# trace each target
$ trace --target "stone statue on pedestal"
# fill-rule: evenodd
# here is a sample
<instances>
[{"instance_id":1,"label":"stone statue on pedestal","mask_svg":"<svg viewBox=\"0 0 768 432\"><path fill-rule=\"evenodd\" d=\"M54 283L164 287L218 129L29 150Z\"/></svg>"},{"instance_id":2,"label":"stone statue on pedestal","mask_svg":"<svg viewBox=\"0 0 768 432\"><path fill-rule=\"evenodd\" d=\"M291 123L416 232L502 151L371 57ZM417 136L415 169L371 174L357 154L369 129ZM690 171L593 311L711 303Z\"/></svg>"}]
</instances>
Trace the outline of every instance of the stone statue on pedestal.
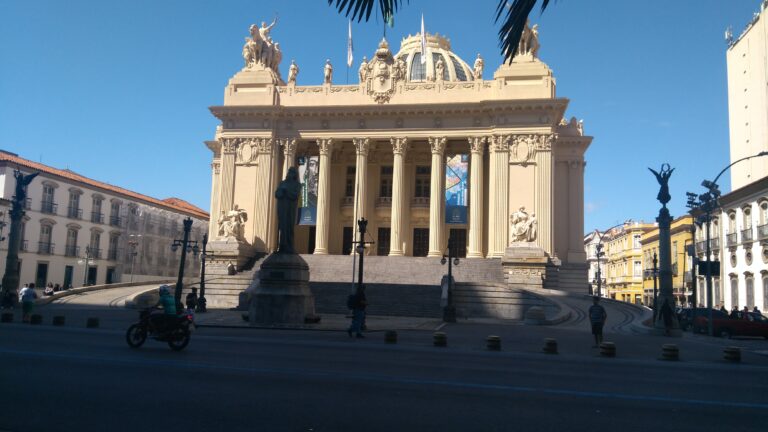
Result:
<instances>
[{"instance_id":1,"label":"stone statue on pedestal","mask_svg":"<svg viewBox=\"0 0 768 432\"><path fill-rule=\"evenodd\" d=\"M664 163L661 168L660 173L650 168L648 168L654 175L660 185L660 190L657 196L657 200L662 203L665 208L667 204L671 199L669 191L668 182L671 175L674 170L670 168L669 164Z\"/></svg>"},{"instance_id":2,"label":"stone statue on pedestal","mask_svg":"<svg viewBox=\"0 0 768 432\"><path fill-rule=\"evenodd\" d=\"M250 69L259 68L271 71L275 77L280 78L278 67L282 59L282 54L278 43L274 43L270 36L270 32L277 22L276 18L269 26L263 21L260 28L254 24L249 27L250 38L245 38L245 43L243 47L242 53L245 63L245 68Z\"/></svg>"},{"instance_id":3,"label":"stone statue on pedestal","mask_svg":"<svg viewBox=\"0 0 768 432\"><path fill-rule=\"evenodd\" d=\"M277 210L279 237L279 242L278 253L286 253L295 254L293 243L294 235L294 226L296 222L297 203L302 184L298 180L298 173L295 167L290 167L285 178L278 187L275 193L275 197L278 201L277 206Z\"/></svg>"},{"instance_id":4,"label":"stone statue on pedestal","mask_svg":"<svg viewBox=\"0 0 768 432\"><path fill-rule=\"evenodd\" d=\"M479 53L478 53L477 57L474 63L473 70L473 76L475 80L481 80L482 78L483 71L484 67L484 61Z\"/></svg>"},{"instance_id":5,"label":"stone statue on pedestal","mask_svg":"<svg viewBox=\"0 0 768 432\"><path fill-rule=\"evenodd\" d=\"M297 76L299 72L299 69L294 60L292 60L289 68L288 75L288 83L295 83L296 81Z\"/></svg>"},{"instance_id":6,"label":"stone statue on pedestal","mask_svg":"<svg viewBox=\"0 0 768 432\"><path fill-rule=\"evenodd\" d=\"M359 69L359 79L361 84L365 83L366 80L369 72L368 67L367 57L364 56Z\"/></svg>"},{"instance_id":7,"label":"stone statue on pedestal","mask_svg":"<svg viewBox=\"0 0 768 432\"><path fill-rule=\"evenodd\" d=\"M223 212L218 222L218 237L223 238L233 238L240 242L245 242L244 233L244 224L247 220L247 213L242 208L241 210L236 204L233 209L226 213Z\"/></svg>"},{"instance_id":8,"label":"stone statue on pedestal","mask_svg":"<svg viewBox=\"0 0 768 432\"><path fill-rule=\"evenodd\" d=\"M510 239L510 243L521 242L532 242L536 239L537 221L534 214L529 215L525 210L524 205L510 216L510 224L511 228Z\"/></svg>"},{"instance_id":9,"label":"stone statue on pedestal","mask_svg":"<svg viewBox=\"0 0 768 432\"><path fill-rule=\"evenodd\" d=\"M332 82L332 78L333 68L330 62L330 59L327 59L324 68L324 84L331 84Z\"/></svg>"},{"instance_id":10,"label":"stone statue on pedestal","mask_svg":"<svg viewBox=\"0 0 768 432\"><path fill-rule=\"evenodd\" d=\"M538 51L540 47L538 39L538 25L530 26L530 22L527 21L519 42L517 50L517 55L524 56L528 56L536 58L538 57Z\"/></svg>"},{"instance_id":11,"label":"stone statue on pedestal","mask_svg":"<svg viewBox=\"0 0 768 432\"><path fill-rule=\"evenodd\" d=\"M435 66L436 72L436 78L435 76L436 81L441 81L445 78L444 77L445 66L443 61L442 58L439 58Z\"/></svg>"}]
</instances>

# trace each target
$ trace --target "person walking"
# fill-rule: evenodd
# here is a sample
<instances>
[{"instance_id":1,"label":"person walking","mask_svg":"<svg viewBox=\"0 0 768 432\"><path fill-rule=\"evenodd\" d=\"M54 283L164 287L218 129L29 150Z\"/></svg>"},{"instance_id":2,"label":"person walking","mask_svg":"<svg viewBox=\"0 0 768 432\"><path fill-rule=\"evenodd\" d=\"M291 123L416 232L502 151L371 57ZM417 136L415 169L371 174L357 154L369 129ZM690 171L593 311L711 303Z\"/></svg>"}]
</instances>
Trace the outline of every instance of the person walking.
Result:
<instances>
[{"instance_id":1,"label":"person walking","mask_svg":"<svg viewBox=\"0 0 768 432\"><path fill-rule=\"evenodd\" d=\"M595 344L592 348L596 348L603 342L603 327L607 318L607 314L603 306L599 305L600 297L594 295L593 300L593 304L588 311L592 328L592 333L595 339Z\"/></svg>"},{"instance_id":2,"label":"person walking","mask_svg":"<svg viewBox=\"0 0 768 432\"><path fill-rule=\"evenodd\" d=\"M37 294L34 288L30 286L25 286L20 293L20 300L22 304L22 321L29 324L35 301L37 298Z\"/></svg>"},{"instance_id":3,"label":"person walking","mask_svg":"<svg viewBox=\"0 0 768 432\"><path fill-rule=\"evenodd\" d=\"M187 294L186 299L186 306L188 311L193 312L197 309L198 301L197 288L192 288L190 293Z\"/></svg>"},{"instance_id":4,"label":"person walking","mask_svg":"<svg viewBox=\"0 0 768 432\"><path fill-rule=\"evenodd\" d=\"M352 321L350 326L348 329L348 334L351 338L354 332L357 338L365 338L362 333L365 317L365 310L367 306L367 300L365 294L365 285L360 285L355 294L350 296L348 300L348 306L352 309L353 315Z\"/></svg>"}]
</instances>

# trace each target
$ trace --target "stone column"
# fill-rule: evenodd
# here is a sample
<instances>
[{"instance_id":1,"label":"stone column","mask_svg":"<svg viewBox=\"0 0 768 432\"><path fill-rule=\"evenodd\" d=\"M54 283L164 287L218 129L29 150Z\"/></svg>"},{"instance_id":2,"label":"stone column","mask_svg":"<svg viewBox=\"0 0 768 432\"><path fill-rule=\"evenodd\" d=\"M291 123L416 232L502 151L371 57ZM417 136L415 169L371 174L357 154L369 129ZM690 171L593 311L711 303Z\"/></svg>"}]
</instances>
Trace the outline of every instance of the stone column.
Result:
<instances>
[{"instance_id":1,"label":"stone column","mask_svg":"<svg viewBox=\"0 0 768 432\"><path fill-rule=\"evenodd\" d=\"M277 210L277 203L275 199L270 199L270 210L268 218L267 245L266 250L270 253L276 251L278 247ZM273 194L284 175L282 168L279 164L281 150L278 144L272 147L272 154L270 162L270 167L271 175L270 184L268 189ZM295 149L295 139L288 140L293 142ZM285 146L285 139L281 142Z\"/></svg>"},{"instance_id":2,"label":"stone column","mask_svg":"<svg viewBox=\"0 0 768 432\"><path fill-rule=\"evenodd\" d=\"M467 258L482 258L483 211L483 160L484 146L486 141L486 137L468 137L471 152L470 169L470 182L469 186L470 190L469 245Z\"/></svg>"},{"instance_id":3,"label":"stone column","mask_svg":"<svg viewBox=\"0 0 768 432\"><path fill-rule=\"evenodd\" d=\"M356 150L356 171L354 211L353 224L353 230L354 236L353 241L359 240L359 236L357 228L357 221L361 218L367 217L367 170L368 156L370 148L370 140L367 138L353 138L353 144ZM356 254L356 248L352 247L352 254Z\"/></svg>"},{"instance_id":4,"label":"stone column","mask_svg":"<svg viewBox=\"0 0 768 432\"><path fill-rule=\"evenodd\" d=\"M213 239L218 236L218 221L220 216L219 203L221 162L221 158L214 158L211 165L212 173L211 201L209 227L209 238Z\"/></svg>"},{"instance_id":5,"label":"stone column","mask_svg":"<svg viewBox=\"0 0 768 432\"><path fill-rule=\"evenodd\" d=\"M328 253L328 243L330 224L331 165L331 159L333 148L333 143L332 139L318 139L317 143L319 150L319 168L318 191L317 214L316 237L314 254L323 255Z\"/></svg>"},{"instance_id":6,"label":"stone column","mask_svg":"<svg viewBox=\"0 0 768 432\"><path fill-rule=\"evenodd\" d=\"M536 242L541 248L551 256L553 252L552 224L553 193L552 172L553 174L552 145L554 139L554 135L540 135L535 139L536 145L536 154L535 183L536 187L535 214L538 224Z\"/></svg>"},{"instance_id":7,"label":"stone column","mask_svg":"<svg viewBox=\"0 0 768 432\"><path fill-rule=\"evenodd\" d=\"M403 201L405 196L404 189L404 160L407 149L407 138L391 138L390 141L393 147L393 178L391 208L391 223L390 246L389 256L403 256L403 220L404 216L403 211Z\"/></svg>"},{"instance_id":8,"label":"stone column","mask_svg":"<svg viewBox=\"0 0 768 432\"><path fill-rule=\"evenodd\" d=\"M583 246L583 194L583 161L579 160L572 160L568 162L569 172L568 178L569 188L569 208L568 217L569 222L568 261L573 262L584 261L586 258Z\"/></svg>"},{"instance_id":9,"label":"stone column","mask_svg":"<svg viewBox=\"0 0 768 432\"><path fill-rule=\"evenodd\" d=\"M274 190L272 190L272 179L274 171L277 168L273 162L273 157L276 153L274 147L274 142L272 138L256 138L251 140L251 145L256 149L256 165L258 166L253 193L255 197L253 210L254 228L254 236L253 245L258 251L267 252L269 239L269 217L272 207Z\"/></svg>"},{"instance_id":10,"label":"stone column","mask_svg":"<svg viewBox=\"0 0 768 432\"><path fill-rule=\"evenodd\" d=\"M508 134L504 136L494 136L490 141L489 194L490 198L488 240L488 258L503 258L508 243L509 231L509 212L508 208L509 194L509 145L511 138Z\"/></svg>"},{"instance_id":11,"label":"stone column","mask_svg":"<svg viewBox=\"0 0 768 432\"><path fill-rule=\"evenodd\" d=\"M235 172L235 161L237 149L240 143L240 139L234 138L222 138L221 176L220 179L219 207L220 211L227 212L233 208Z\"/></svg>"},{"instance_id":12,"label":"stone column","mask_svg":"<svg viewBox=\"0 0 768 432\"><path fill-rule=\"evenodd\" d=\"M431 148L432 156L430 194L429 246L428 257L442 257L444 253L442 242L444 222L444 204L443 206L445 173L444 172L444 152L447 141L445 137L429 137L429 143Z\"/></svg>"}]
</instances>

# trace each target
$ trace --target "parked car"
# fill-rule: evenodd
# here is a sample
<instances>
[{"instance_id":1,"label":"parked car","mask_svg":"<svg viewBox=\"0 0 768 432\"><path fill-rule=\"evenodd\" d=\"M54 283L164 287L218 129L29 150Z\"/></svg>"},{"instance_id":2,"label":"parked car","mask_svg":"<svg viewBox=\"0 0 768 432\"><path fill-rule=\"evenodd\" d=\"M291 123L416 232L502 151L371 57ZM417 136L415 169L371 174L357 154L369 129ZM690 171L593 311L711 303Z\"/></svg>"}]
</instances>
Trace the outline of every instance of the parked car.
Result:
<instances>
[{"instance_id":1,"label":"parked car","mask_svg":"<svg viewBox=\"0 0 768 432\"><path fill-rule=\"evenodd\" d=\"M763 337L768 339L768 319L760 314L752 312L745 313L741 311L733 312L729 315L719 311L716 311L720 313L713 316L713 330L715 335L726 338L733 336L744 336ZM697 316L694 322L694 331L706 332L708 324L708 316Z\"/></svg>"},{"instance_id":2,"label":"parked car","mask_svg":"<svg viewBox=\"0 0 768 432\"><path fill-rule=\"evenodd\" d=\"M694 312L694 308L681 308L676 311L677 316L680 327L683 331L695 330L693 320ZM699 316L708 317L709 309L705 308L695 308L695 314L698 318ZM713 308L713 314L715 317L722 316L728 316L719 310Z\"/></svg>"}]
</instances>

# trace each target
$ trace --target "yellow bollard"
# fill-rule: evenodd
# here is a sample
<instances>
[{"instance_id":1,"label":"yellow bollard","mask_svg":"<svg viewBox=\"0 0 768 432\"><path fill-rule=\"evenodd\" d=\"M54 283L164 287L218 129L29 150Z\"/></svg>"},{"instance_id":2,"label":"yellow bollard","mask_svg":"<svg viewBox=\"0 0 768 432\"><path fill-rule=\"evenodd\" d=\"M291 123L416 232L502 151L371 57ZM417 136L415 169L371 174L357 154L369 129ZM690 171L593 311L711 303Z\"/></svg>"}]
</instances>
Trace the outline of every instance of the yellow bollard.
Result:
<instances>
[{"instance_id":1,"label":"yellow bollard","mask_svg":"<svg viewBox=\"0 0 768 432\"><path fill-rule=\"evenodd\" d=\"M556 339L552 338L545 338L544 341L543 352L549 354L557 354L558 352L558 347Z\"/></svg>"},{"instance_id":2,"label":"yellow bollard","mask_svg":"<svg viewBox=\"0 0 768 432\"><path fill-rule=\"evenodd\" d=\"M600 355L606 357L615 357L616 355L616 348L614 343L612 342L604 342L600 344Z\"/></svg>"},{"instance_id":3,"label":"yellow bollard","mask_svg":"<svg viewBox=\"0 0 768 432\"><path fill-rule=\"evenodd\" d=\"M500 337L492 335L491 335L487 337L486 341L487 345L487 349L493 351L500 351L501 349L501 341Z\"/></svg>"},{"instance_id":4,"label":"yellow bollard","mask_svg":"<svg viewBox=\"0 0 768 432\"><path fill-rule=\"evenodd\" d=\"M740 347L730 346L725 348L723 352L724 354L724 360L732 362L741 362L741 352Z\"/></svg>"},{"instance_id":5,"label":"yellow bollard","mask_svg":"<svg viewBox=\"0 0 768 432\"><path fill-rule=\"evenodd\" d=\"M679 360L679 350L677 344L664 344L662 347L662 360L675 361Z\"/></svg>"},{"instance_id":6,"label":"yellow bollard","mask_svg":"<svg viewBox=\"0 0 768 432\"><path fill-rule=\"evenodd\" d=\"M435 332L433 335L433 342L434 346L439 347L446 347L447 345L447 337L446 333L442 332Z\"/></svg>"}]
</instances>

